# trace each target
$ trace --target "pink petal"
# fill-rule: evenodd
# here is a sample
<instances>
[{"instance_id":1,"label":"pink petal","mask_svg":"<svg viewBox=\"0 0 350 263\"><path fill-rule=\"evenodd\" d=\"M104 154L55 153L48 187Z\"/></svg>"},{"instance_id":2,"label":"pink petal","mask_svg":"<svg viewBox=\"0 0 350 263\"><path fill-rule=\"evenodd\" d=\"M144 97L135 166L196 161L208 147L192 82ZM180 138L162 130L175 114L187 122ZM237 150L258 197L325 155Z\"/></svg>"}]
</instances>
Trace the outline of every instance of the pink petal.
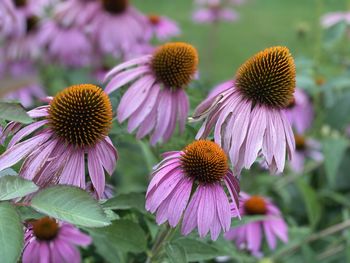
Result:
<instances>
[{"instance_id":1,"label":"pink petal","mask_svg":"<svg viewBox=\"0 0 350 263\"><path fill-rule=\"evenodd\" d=\"M12 147L21 140L25 137L29 135L33 132L41 127L47 123L48 123L48 120L44 120L36 122L35 122L23 128L15 134L11 140L8 145L8 149Z\"/></svg>"},{"instance_id":2,"label":"pink petal","mask_svg":"<svg viewBox=\"0 0 350 263\"><path fill-rule=\"evenodd\" d=\"M199 185L198 187L200 203L199 202L197 220L198 230L200 237L202 237L206 236L206 235L210 229L212 221L213 221L215 209L215 202L214 198L212 194L212 187L210 186L203 186Z\"/></svg>"},{"instance_id":3,"label":"pink petal","mask_svg":"<svg viewBox=\"0 0 350 263\"><path fill-rule=\"evenodd\" d=\"M17 144L3 153L0 157L0 171L10 167L18 162L24 158L29 154L36 148L46 141L51 137L51 133L42 133L25 141Z\"/></svg>"},{"instance_id":4,"label":"pink petal","mask_svg":"<svg viewBox=\"0 0 350 263\"><path fill-rule=\"evenodd\" d=\"M97 150L93 148L91 148L88 152L88 169L91 180L92 183L94 187L99 198L101 198L103 194L105 187L105 175L101 160L100 159Z\"/></svg>"},{"instance_id":5,"label":"pink petal","mask_svg":"<svg viewBox=\"0 0 350 263\"><path fill-rule=\"evenodd\" d=\"M75 150L71 149L66 150L70 152L69 155L70 156L67 161L61 175L59 179L59 183L61 184L65 184L72 185L85 189L85 172L84 155L84 151L79 149Z\"/></svg>"}]
</instances>

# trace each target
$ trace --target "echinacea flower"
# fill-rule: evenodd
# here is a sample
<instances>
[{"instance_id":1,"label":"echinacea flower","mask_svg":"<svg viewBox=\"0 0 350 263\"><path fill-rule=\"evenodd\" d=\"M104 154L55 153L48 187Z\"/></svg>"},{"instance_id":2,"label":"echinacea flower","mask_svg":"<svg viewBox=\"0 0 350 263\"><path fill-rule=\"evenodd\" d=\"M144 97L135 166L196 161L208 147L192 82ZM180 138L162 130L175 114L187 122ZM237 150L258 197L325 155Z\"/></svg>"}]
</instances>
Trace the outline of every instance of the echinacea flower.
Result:
<instances>
[{"instance_id":1,"label":"echinacea flower","mask_svg":"<svg viewBox=\"0 0 350 263\"><path fill-rule=\"evenodd\" d=\"M301 134L311 127L314 116L313 106L311 101L309 97L306 92L300 89L296 88L295 90L294 99L290 104L285 111L285 113L289 121L292 126L296 131L296 132Z\"/></svg>"},{"instance_id":2,"label":"echinacea flower","mask_svg":"<svg viewBox=\"0 0 350 263\"><path fill-rule=\"evenodd\" d=\"M267 49L258 53L243 64L239 69L231 84L221 88L221 92L210 96L198 106L194 113L193 120L205 120L196 138L206 138L214 126L214 139L228 155L238 175L243 167L249 169L259 155L263 156L271 172L282 172L285 165L286 153L290 159L295 148L294 136L284 110L292 100L295 87L295 66L292 56L287 48L278 46Z\"/></svg>"},{"instance_id":3,"label":"echinacea flower","mask_svg":"<svg viewBox=\"0 0 350 263\"><path fill-rule=\"evenodd\" d=\"M80 67L89 66L92 62L94 53L92 40L90 40L85 32L81 28L72 26L65 25L58 21L48 20L43 24L40 32L38 38L40 45L47 48L47 54L49 58L63 65L74 67Z\"/></svg>"},{"instance_id":4,"label":"echinacea flower","mask_svg":"<svg viewBox=\"0 0 350 263\"><path fill-rule=\"evenodd\" d=\"M290 168L297 173L301 173L304 169L304 165L306 158L310 158L318 163L323 161L324 157L321 151L321 144L317 141L313 139L305 137L304 136L299 134L295 134L296 149L293 158L290 163Z\"/></svg>"},{"instance_id":5,"label":"echinacea flower","mask_svg":"<svg viewBox=\"0 0 350 263\"><path fill-rule=\"evenodd\" d=\"M9 143L7 150L0 157L0 171L24 160L19 175L27 179L32 180L41 187L56 183L74 185L85 189L85 157L87 157L87 165L90 177L97 194L101 197L105 189L105 169L110 176L115 168L117 157L117 152L108 136L112 121L112 108L108 95L100 88L91 84L81 84L66 88L51 99L50 104L36 108L28 112L29 117L36 119L42 119L18 130L14 135ZM10 123L6 129L11 130L18 124ZM36 131L34 135L24 140L22 140Z\"/></svg>"},{"instance_id":6,"label":"echinacea flower","mask_svg":"<svg viewBox=\"0 0 350 263\"><path fill-rule=\"evenodd\" d=\"M288 243L288 227L279 210L269 199L261 196L251 196L242 192L240 194L240 211L241 215L264 216L263 220L254 221L232 229L226 233L224 237L229 240L234 240L238 248L248 250L254 255L258 255L261 249L263 237L263 233L265 234L265 238L270 249L273 250L276 248L278 239L282 240L284 243Z\"/></svg>"},{"instance_id":7,"label":"echinacea flower","mask_svg":"<svg viewBox=\"0 0 350 263\"><path fill-rule=\"evenodd\" d=\"M127 91L123 96L117 110L117 117L120 123L129 118L128 127L128 131L131 132L138 128L136 135L138 139L142 138L150 133L152 146L161 140L166 141L172 136L178 121L180 133L184 130L189 108L189 103L188 98L184 89L190 82L196 73L198 62L198 55L196 49L188 44L179 42L177 43L168 43L161 46L151 55L142 56L119 65L112 69L106 76L106 80L110 80L105 90L107 95L131 82L133 82Z\"/></svg>"},{"instance_id":8,"label":"echinacea flower","mask_svg":"<svg viewBox=\"0 0 350 263\"><path fill-rule=\"evenodd\" d=\"M85 247L91 244L92 240L89 236L81 232L77 228L70 224L56 221L55 219L47 217L42 218L28 223L25 234L25 242L22 260L23 260L23 263L62 263L64 262L77 263L81 262L81 257L77 246L81 246Z\"/></svg>"},{"instance_id":9,"label":"echinacea flower","mask_svg":"<svg viewBox=\"0 0 350 263\"><path fill-rule=\"evenodd\" d=\"M175 227L180 222L183 213L182 228L182 234L187 235L197 227L200 237L205 237L210 230L212 240L217 240L222 228L224 233L230 228L231 220L230 202L237 210L238 195L239 191L239 182L229 169L227 158L224 152L218 145L211 141L203 140L198 140L188 145L181 151L167 152L164 156L164 160L158 164L153 172L153 177L148 187L146 195L146 209L152 213L156 213L156 220L159 225L167 221L171 227ZM231 201L226 194L223 185L226 185L231 198ZM192 196L191 197L192 188L196 188Z\"/></svg>"},{"instance_id":10,"label":"echinacea flower","mask_svg":"<svg viewBox=\"0 0 350 263\"><path fill-rule=\"evenodd\" d=\"M16 19L16 14L15 7L12 0L4 0L0 1L0 37L7 37L10 35L15 35L17 32L19 24L20 24L17 18Z\"/></svg>"},{"instance_id":11,"label":"echinacea flower","mask_svg":"<svg viewBox=\"0 0 350 263\"><path fill-rule=\"evenodd\" d=\"M102 0L87 3L83 10L86 23L88 23L89 30L92 38L96 40L97 45L100 52L105 55L112 55L118 58L123 57L128 53L132 53L135 46L142 45L149 41L149 34L145 34L148 30L149 24L146 16L141 13L135 8L131 6L128 0Z\"/></svg>"},{"instance_id":12,"label":"echinacea flower","mask_svg":"<svg viewBox=\"0 0 350 263\"><path fill-rule=\"evenodd\" d=\"M32 61L26 59L24 60L5 60L0 63L0 68L2 68L0 75L0 79L4 78L8 78L19 81L18 87L11 89L7 92L4 91L0 97L12 100L17 100L26 108L32 107L36 100L42 99L46 97L46 93L42 86L38 82L38 74Z\"/></svg>"},{"instance_id":13,"label":"echinacea flower","mask_svg":"<svg viewBox=\"0 0 350 263\"><path fill-rule=\"evenodd\" d=\"M160 41L164 41L176 36L180 35L180 30L176 22L166 17L153 14L152 14L148 16L148 18L152 35L154 34Z\"/></svg>"},{"instance_id":14,"label":"echinacea flower","mask_svg":"<svg viewBox=\"0 0 350 263\"><path fill-rule=\"evenodd\" d=\"M7 39L4 43L5 54L7 59L14 60L20 60L37 59L40 55L42 51L41 47L38 42L38 34L40 30L40 18L36 15L24 13L18 13L16 17L20 20L24 29L23 33L12 37Z\"/></svg>"},{"instance_id":15,"label":"echinacea flower","mask_svg":"<svg viewBox=\"0 0 350 263\"><path fill-rule=\"evenodd\" d=\"M327 28L332 26L338 23L343 21L347 24L350 24L350 12L332 12L326 14L321 17L321 23L323 27Z\"/></svg>"},{"instance_id":16,"label":"echinacea flower","mask_svg":"<svg viewBox=\"0 0 350 263\"><path fill-rule=\"evenodd\" d=\"M210 5L210 6L202 8L200 8L193 13L192 18L194 22L201 23L215 23L221 21L233 22L239 19L239 14L235 11L234 10L229 8L225 8L220 5Z\"/></svg>"}]
</instances>

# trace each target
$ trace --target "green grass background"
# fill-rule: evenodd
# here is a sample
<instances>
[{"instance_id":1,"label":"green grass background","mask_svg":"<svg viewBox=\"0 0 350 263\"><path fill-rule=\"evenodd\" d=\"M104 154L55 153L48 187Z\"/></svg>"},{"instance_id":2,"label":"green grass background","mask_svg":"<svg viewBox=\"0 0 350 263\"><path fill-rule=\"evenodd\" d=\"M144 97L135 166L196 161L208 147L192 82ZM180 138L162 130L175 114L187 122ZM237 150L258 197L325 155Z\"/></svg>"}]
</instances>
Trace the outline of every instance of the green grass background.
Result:
<instances>
[{"instance_id":1,"label":"green grass background","mask_svg":"<svg viewBox=\"0 0 350 263\"><path fill-rule=\"evenodd\" d=\"M194 24L190 18L195 7L192 0L134 0L133 3L143 12L165 15L177 21L182 29L183 33L177 40L189 42L198 48L200 56L200 70L201 78L215 83L232 78L240 64L259 50L275 45L284 45L289 47L295 57L304 56L313 56L322 33L319 22L322 14L332 11L345 11L350 5L350 1L346 0L246 0L246 3L236 8L241 17L239 21L232 23L225 22L220 24L214 33L211 25ZM300 38L300 29L306 29L305 35ZM207 52L211 48L213 52Z\"/></svg>"}]
</instances>

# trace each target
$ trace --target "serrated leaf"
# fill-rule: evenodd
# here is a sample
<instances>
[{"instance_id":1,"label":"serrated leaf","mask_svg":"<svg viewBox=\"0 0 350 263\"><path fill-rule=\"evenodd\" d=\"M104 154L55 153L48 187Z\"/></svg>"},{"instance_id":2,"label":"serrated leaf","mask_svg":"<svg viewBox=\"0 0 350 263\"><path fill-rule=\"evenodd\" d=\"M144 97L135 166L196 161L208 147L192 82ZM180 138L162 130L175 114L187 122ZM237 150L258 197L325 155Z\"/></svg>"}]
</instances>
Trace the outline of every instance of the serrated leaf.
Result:
<instances>
[{"instance_id":1,"label":"serrated leaf","mask_svg":"<svg viewBox=\"0 0 350 263\"><path fill-rule=\"evenodd\" d=\"M321 217L321 207L316 193L314 189L308 185L301 179L300 178L297 182L297 184L298 188L302 195L306 207L307 213L311 226L315 227L316 225L319 221Z\"/></svg>"},{"instance_id":2,"label":"serrated leaf","mask_svg":"<svg viewBox=\"0 0 350 263\"><path fill-rule=\"evenodd\" d=\"M121 194L114 197L102 204L102 206L106 209L125 210L134 208L142 212L145 212L145 195L141 193L130 193L126 194Z\"/></svg>"},{"instance_id":3,"label":"serrated leaf","mask_svg":"<svg viewBox=\"0 0 350 263\"><path fill-rule=\"evenodd\" d=\"M21 104L17 102L8 102L0 101L0 118L6 120L10 121L14 121L22 123L27 124L31 123L33 120L31 119L23 108Z\"/></svg>"},{"instance_id":4,"label":"serrated leaf","mask_svg":"<svg viewBox=\"0 0 350 263\"><path fill-rule=\"evenodd\" d=\"M21 223L20 217L13 206L7 202L0 202L0 258L2 263L12 263L17 262L21 253L23 245L23 227Z\"/></svg>"},{"instance_id":5,"label":"serrated leaf","mask_svg":"<svg viewBox=\"0 0 350 263\"><path fill-rule=\"evenodd\" d=\"M105 214L102 208L95 199L94 199L86 192L80 188L69 186L55 186L44 189L34 196L31 204L33 208L40 212L50 216L76 225L90 227L101 227L109 225L110 223Z\"/></svg>"},{"instance_id":6,"label":"serrated leaf","mask_svg":"<svg viewBox=\"0 0 350 263\"><path fill-rule=\"evenodd\" d=\"M170 263L185 263L187 262L186 253L183 247L175 243L167 243L165 247L165 251Z\"/></svg>"},{"instance_id":7,"label":"serrated leaf","mask_svg":"<svg viewBox=\"0 0 350 263\"><path fill-rule=\"evenodd\" d=\"M335 184L337 173L343 157L348 146L348 142L346 139L340 138L330 138L323 141L324 162L327 178L331 186Z\"/></svg>"},{"instance_id":8,"label":"serrated leaf","mask_svg":"<svg viewBox=\"0 0 350 263\"><path fill-rule=\"evenodd\" d=\"M96 246L107 244L111 249L116 251L121 250L124 252L132 252L137 253L146 251L147 245L147 240L146 235L140 226L132 221L122 219L124 220L119 220L113 221L111 225L107 227L95 229L88 228L87 230L93 238Z\"/></svg>"},{"instance_id":9,"label":"serrated leaf","mask_svg":"<svg viewBox=\"0 0 350 263\"><path fill-rule=\"evenodd\" d=\"M176 240L173 243L178 245L184 249L186 253L187 260L190 262L195 261L199 261L212 259L218 256L222 255L222 254L218 249L211 245L199 240L188 238L180 238Z\"/></svg>"},{"instance_id":10,"label":"serrated leaf","mask_svg":"<svg viewBox=\"0 0 350 263\"><path fill-rule=\"evenodd\" d=\"M39 188L31 181L22 178L17 176L13 176L8 175L0 177L0 200L10 200L16 198L25 196L38 190Z\"/></svg>"}]
</instances>

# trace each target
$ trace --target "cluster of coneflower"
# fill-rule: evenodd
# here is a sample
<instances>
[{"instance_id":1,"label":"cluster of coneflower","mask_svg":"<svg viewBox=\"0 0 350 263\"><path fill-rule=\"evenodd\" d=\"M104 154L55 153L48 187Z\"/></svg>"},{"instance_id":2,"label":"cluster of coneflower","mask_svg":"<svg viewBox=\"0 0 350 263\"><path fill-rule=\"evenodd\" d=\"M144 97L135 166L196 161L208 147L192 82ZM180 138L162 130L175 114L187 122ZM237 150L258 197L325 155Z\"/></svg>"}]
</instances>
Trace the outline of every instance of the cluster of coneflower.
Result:
<instances>
[{"instance_id":1,"label":"cluster of coneflower","mask_svg":"<svg viewBox=\"0 0 350 263\"><path fill-rule=\"evenodd\" d=\"M146 210L156 214L156 222L161 224L167 221L172 228L182 223L181 231L185 236L197 228L200 236L204 237L210 232L212 240L216 240L221 232L227 232L227 238L236 239L240 242L246 242L250 251L259 252L261 244L261 227L258 222L247 228L230 231L231 219L246 214L274 215L262 222L270 248L276 247L276 236L287 242L287 227L278 210L270 201L259 196L239 195L240 190L239 181L241 170L250 168L260 156L272 173L283 172L286 159L291 159L295 149L295 141L291 125L284 112L294 102L295 82L295 64L287 47L278 46L265 49L249 59L240 67L232 80L214 90L194 111L191 121L204 121L193 142L180 150L163 153L164 159L155 167L146 194ZM12 137L5 152L0 156L0 171L23 161L19 176L33 181L42 188L55 184L68 184L87 189L85 165L86 161L91 182L89 186L99 199L105 196L105 172L112 176L118 157L116 149L108 136L113 122L113 113L109 95L119 89L126 89L116 110L116 118L120 123L127 121L128 132L136 134L137 139L147 137L152 145L169 141L177 127L180 133L184 132L190 109L186 88L196 76L199 58L196 49L190 44L179 42L163 44L153 52L127 61L112 68L105 76L105 89L89 83L67 87L53 97L47 98L48 104L29 111L28 115L36 121L26 127L11 121L4 131L3 137ZM32 239L33 233L39 241L50 241L57 238L59 225L52 219L47 218L32 224L27 246L33 250ZM111 1L91 2L91 13L86 12L83 17L72 15L75 19L74 23L83 23L102 8L113 13L136 12L128 6L128 1L121 1L121 6L114 6ZM101 51L116 51L115 46L108 46L107 36L100 25L106 17L102 17L94 22L91 30L99 30ZM82 3L76 0L65 4L78 6L62 8L63 13L81 8ZM59 30L70 30L69 26L60 24ZM30 254L24 253L29 263ZM124 34L139 32L132 30ZM212 130L214 135L211 141Z\"/></svg>"}]
</instances>

